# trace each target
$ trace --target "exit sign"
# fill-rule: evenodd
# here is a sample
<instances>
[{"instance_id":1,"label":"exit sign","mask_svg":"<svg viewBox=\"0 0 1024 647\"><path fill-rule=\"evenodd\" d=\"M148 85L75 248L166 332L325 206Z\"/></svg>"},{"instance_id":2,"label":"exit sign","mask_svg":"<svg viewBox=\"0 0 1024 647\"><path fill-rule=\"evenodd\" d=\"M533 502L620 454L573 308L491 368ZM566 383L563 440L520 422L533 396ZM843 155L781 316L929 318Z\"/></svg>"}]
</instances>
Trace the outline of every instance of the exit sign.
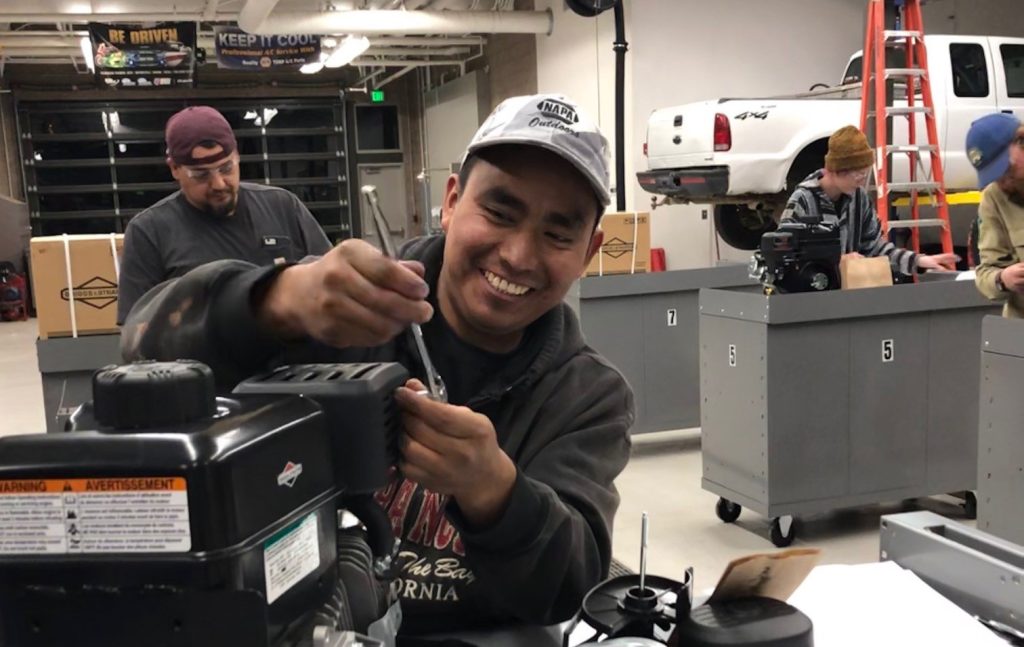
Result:
<instances>
[{"instance_id":1,"label":"exit sign","mask_svg":"<svg viewBox=\"0 0 1024 647\"><path fill-rule=\"evenodd\" d=\"M371 98L372 102L376 103L380 103L384 101L384 92L381 90L372 90L371 93Z\"/></svg>"}]
</instances>

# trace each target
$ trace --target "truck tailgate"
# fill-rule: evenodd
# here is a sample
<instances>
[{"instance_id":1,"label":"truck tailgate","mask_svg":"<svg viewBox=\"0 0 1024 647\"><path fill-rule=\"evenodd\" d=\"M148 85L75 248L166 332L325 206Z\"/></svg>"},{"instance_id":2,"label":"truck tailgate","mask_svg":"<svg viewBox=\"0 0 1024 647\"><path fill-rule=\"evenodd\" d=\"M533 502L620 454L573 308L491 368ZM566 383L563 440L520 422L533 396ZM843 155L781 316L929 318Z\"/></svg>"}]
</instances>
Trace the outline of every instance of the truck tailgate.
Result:
<instances>
[{"instance_id":1,"label":"truck tailgate","mask_svg":"<svg viewBox=\"0 0 1024 647\"><path fill-rule=\"evenodd\" d=\"M652 114L648 122L647 143L649 168L672 168L684 166L698 166L713 160L713 152L715 101L706 101L656 110Z\"/></svg>"}]
</instances>

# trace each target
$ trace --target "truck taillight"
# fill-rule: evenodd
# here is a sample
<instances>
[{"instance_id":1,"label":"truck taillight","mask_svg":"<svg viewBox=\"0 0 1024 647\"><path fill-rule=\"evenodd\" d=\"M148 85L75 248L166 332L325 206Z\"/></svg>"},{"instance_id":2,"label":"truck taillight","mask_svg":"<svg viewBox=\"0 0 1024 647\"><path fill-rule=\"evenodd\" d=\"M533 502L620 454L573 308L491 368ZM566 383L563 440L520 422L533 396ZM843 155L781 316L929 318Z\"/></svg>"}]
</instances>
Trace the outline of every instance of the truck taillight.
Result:
<instances>
[{"instance_id":1,"label":"truck taillight","mask_svg":"<svg viewBox=\"0 0 1024 647\"><path fill-rule=\"evenodd\" d=\"M644 157L648 157L648 143L644 141L642 148L642 153Z\"/></svg>"},{"instance_id":2,"label":"truck taillight","mask_svg":"<svg viewBox=\"0 0 1024 647\"><path fill-rule=\"evenodd\" d=\"M730 151L732 142L731 135L731 127L728 119L724 114L716 113L714 123L714 151Z\"/></svg>"}]
</instances>

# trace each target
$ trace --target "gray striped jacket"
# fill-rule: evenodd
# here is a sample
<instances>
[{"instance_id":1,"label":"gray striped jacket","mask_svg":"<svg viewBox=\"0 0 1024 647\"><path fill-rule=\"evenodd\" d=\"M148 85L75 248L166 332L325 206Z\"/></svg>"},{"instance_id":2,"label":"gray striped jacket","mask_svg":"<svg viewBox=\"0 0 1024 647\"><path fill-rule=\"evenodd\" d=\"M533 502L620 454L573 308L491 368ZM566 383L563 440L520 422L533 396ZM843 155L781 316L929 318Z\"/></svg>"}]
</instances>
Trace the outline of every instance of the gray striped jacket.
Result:
<instances>
[{"instance_id":1,"label":"gray striped jacket","mask_svg":"<svg viewBox=\"0 0 1024 647\"><path fill-rule=\"evenodd\" d=\"M782 221L796 221L811 224L821 222L838 223L843 253L857 252L868 257L885 256L889 257L893 271L910 276L916 268L918 255L912 251L897 247L883 237L880 220L875 215L874 202L863 188L858 188L854 196L843 196L838 207L821 188L822 170L817 170L798 185L789 199L781 217Z\"/></svg>"}]
</instances>

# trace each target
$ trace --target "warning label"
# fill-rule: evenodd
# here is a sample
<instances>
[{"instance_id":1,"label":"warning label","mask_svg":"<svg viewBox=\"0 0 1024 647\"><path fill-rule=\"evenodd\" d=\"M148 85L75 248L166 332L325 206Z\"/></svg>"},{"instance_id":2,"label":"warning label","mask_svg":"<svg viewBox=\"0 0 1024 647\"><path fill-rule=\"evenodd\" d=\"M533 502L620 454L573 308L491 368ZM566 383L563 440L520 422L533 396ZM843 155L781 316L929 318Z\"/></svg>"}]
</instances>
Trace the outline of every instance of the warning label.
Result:
<instances>
[{"instance_id":1,"label":"warning label","mask_svg":"<svg viewBox=\"0 0 1024 647\"><path fill-rule=\"evenodd\" d=\"M188 552L191 546L186 480L179 477L132 477L126 478L77 479L0 480L0 555L130 552Z\"/></svg>"},{"instance_id":2,"label":"warning label","mask_svg":"<svg viewBox=\"0 0 1024 647\"><path fill-rule=\"evenodd\" d=\"M307 575L315 571L320 566L320 554L317 515L313 513L278 533L267 541L264 548L265 577L268 604L273 602Z\"/></svg>"}]
</instances>

